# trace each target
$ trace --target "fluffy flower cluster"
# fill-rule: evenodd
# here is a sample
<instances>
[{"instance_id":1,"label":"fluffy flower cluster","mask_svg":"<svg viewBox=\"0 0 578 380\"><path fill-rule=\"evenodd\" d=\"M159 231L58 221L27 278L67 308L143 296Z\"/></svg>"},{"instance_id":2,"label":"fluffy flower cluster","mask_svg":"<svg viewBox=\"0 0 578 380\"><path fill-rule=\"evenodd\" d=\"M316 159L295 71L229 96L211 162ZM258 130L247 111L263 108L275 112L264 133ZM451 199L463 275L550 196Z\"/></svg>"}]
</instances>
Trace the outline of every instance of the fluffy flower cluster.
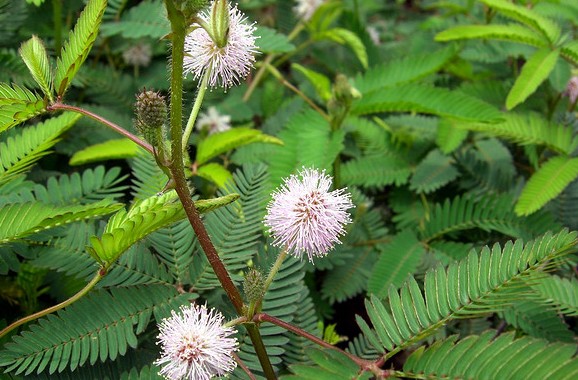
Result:
<instances>
[{"instance_id":1,"label":"fluffy flower cluster","mask_svg":"<svg viewBox=\"0 0 578 380\"><path fill-rule=\"evenodd\" d=\"M191 305L181 307L179 314L172 310L172 316L163 320L159 325L160 334L158 336L162 351L161 358L155 361L156 365L162 366L160 372L166 379L175 380L187 379L192 380L207 380L215 376L221 376L236 368L236 363L232 357L232 353L238 349L237 340L229 337L235 332L233 328L223 327L223 316L214 309L208 310L205 306Z\"/></svg>"},{"instance_id":2,"label":"fluffy flower cluster","mask_svg":"<svg viewBox=\"0 0 578 380\"><path fill-rule=\"evenodd\" d=\"M297 0L297 4L294 8L294 12L301 18L306 21L310 20L313 15L317 9L323 4L324 0Z\"/></svg>"},{"instance_id":3,"label":"fluffy flower cluster","mask_svg":"<svg viewBox=\"0 0 578 380\"><path fill-rule=\"evenodd\" d=\"M209 107L206 113L201 113L198 118L196 124L196 128L200 131L206 130L208 133L208 135L225 131L231 129L231 115L221 115L215 107Z\"/></svg>"},{"instance_id":4,"label":"fluffy flower cluster","mask_svg":"<svg viewBox=\"0 0 578 380\"><path fill-rule=\"evenodd\" d=\"M257 52L255 41L257 37L253 35L256 28L253 24L247 24L245 15L237 9L236 5L232 8L229 2L229 25L227 41L224 47L219 47L206 30L196 23L192 26L196 28L186 36L185 43L184 76L193 73L196 80L201 77L210 69L210 76L208 80L208 87L214 87L222 86L226 89L237 84L248 75L255 62L254 56ZM216 1L212 1L210 10L199 13L198 17L206 24L211 25L211 15L216 5Z\"/></svg>"},{"instance_id":5,"label":"fluffy flower cluster","mask_svg":"<svg viewBox=\"0 0 578 380\"><path fill-rule=\"evenodd\" d=\"M303 168L299 174L290 176L273 194L271 202L267 205L267 214L264 221L274 239L273 245L284 247L292 255L301 258L303 253L307 253L309 261L313 261L313 257L324 257L335 244L340 243L339 237L345 233L344 226L352 221L346 210L353 207L350 194L344 189L329 191L332 184L331 178L323 172L313 169Z\"/></svg>"}]
</instances>

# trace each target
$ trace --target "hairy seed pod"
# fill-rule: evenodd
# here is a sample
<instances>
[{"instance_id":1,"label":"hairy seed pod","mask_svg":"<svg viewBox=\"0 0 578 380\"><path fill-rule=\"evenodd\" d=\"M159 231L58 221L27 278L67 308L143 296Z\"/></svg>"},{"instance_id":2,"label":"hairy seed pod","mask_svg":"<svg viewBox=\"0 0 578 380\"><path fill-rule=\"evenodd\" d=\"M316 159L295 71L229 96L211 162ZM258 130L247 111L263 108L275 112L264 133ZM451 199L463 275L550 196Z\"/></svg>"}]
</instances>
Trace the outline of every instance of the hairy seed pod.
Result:
<instances>
[{"instance_id":1,"label":"hairy seed pod","mask_svg":"<svg viewBox=\"0 0 578 380\"><path fill-rule=\"evenodd\" d=\"M164 96L157 92L149 90L144 90L136 96L135 111L136 117L135 126L145 139L154 146L158 146L162 143L163 129L167 119L167 106Z\"/></svg>"},{"instance_id":2,"label":"hairy seed pod","mask_svg":"<svg viewBox=\"0 0 578 380\"><path fill-rule=\"evenodd\" d=\"M253 302L258 302L263 298L264 294L264 282L263 275L259 271L255 269L251 269L246 273L243 286L244 292L248 301Z\"/></svg>"}]
</instances>

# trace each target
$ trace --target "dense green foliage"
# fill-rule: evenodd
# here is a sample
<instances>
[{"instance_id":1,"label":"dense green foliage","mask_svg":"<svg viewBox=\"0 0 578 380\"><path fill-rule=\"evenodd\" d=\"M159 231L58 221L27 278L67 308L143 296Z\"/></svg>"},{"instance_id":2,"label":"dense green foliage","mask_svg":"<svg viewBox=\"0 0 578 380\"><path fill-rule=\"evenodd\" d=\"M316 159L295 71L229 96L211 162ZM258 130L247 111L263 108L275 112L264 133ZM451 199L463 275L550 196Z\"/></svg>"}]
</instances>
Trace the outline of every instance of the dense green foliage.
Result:
<instances>
[{"instance_id":1,"label":"dense green foliage","mask_svg":"<svg viewBox=\"0 0 578 380\"><path fill-rule=\"evenodd\" d=\"M356 206L347 233L327 257L311 263L291 257L285 260L263 299L261 311L344 349L347 353L317 346L313 341L265 321L259 328L276 375L288 379L458 378L479 379L578 379L578 254L578 116L578 3L574 0L461 0L433 1L327 0L307 22L294 15L294 1L246 0L238 5L257 26L259 53L254 75L237 87L208 91L201 112L213 107L231 118L232 130L214 134L194 130L184 163L195 206L234 285L242 286L244 273L255 267L266 275L279 255L262 223L271 192L288 176L303 167L323 169L334 178L334 188L347 187ZM64 301L94 280L95 288L68 306L0 336L0 371L11 379L158 379L157 324L179 306L195 300L215 308L231 319L238 317L189 222L168 175L150 153L87 115L90 111L133 133L133 97L142 87L170 94L167 70L170 26L162 0L0 0L0 310L0 327ZM258 379L264 376L247 329L238 325L239 358ZM189 77L184 80L184 115L192 110L198 84ZM248 374L239 366L229 377L247 380Z\"/></svg>"}]
</instances>

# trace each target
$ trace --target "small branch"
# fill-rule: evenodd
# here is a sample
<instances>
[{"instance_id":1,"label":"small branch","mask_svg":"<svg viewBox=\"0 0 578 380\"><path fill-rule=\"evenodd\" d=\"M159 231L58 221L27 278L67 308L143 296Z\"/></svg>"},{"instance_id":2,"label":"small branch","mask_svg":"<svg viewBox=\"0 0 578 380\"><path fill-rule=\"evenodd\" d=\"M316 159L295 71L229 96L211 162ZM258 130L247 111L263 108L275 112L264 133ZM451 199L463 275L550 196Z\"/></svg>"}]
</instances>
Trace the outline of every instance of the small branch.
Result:
<instances>
[{"instance_id":1,"label":"small branch","mask_svg":"<svg viewBox=\"0 0 578 380\"><path fill-rule=\"evenodd\" d=\"M273 66L269 64L264 63L266 67L276 79L300 97L316 111L325 119L329 121L330 117L318 106L308 97L296 87L284 78L282 74Z\"/></svg>"},{"instance_id":2,"label":"small branch","mask_svg":"<svg viewBox=\"0 0 578 380\"><path fill-rule=\"evenodd\" d=\"M57 102L53 104L48 106L46 110L50 111L65 110L79 113L89 117L96 121L97 121L112 129L118 133L126 137L149 152L154 155L154 150L152 146L148 143L142 140L130 132L121 127L114 123L100 116L82 108Z\"/></svg>"},{"instance_id":3,"label":"small branch","mask_svg":"<svg viewBox=\"0 0 578 380\"><path fill-rule=\"evenodd\" d=\"M256 380L256 378L255 376L251 371L244 363L239 357L237 354L233 353L231 354L241 369L249 376L250 380Z\"/></svg>"},{"instance_id":4,"label":"small branch","mask_svg":"<svg viewBox=\"0 0 578 380\"><path fill-rule=\"evenodd\" d=\"M0 331L0 339L8 333L17 327L49 314L64 308L75 302L81 298L91 290L104 276L99 270L92 280L82 289L74 295L68 299L56 305L40 311L18 320L14 322Z\"/></svg>"}]
</instances>

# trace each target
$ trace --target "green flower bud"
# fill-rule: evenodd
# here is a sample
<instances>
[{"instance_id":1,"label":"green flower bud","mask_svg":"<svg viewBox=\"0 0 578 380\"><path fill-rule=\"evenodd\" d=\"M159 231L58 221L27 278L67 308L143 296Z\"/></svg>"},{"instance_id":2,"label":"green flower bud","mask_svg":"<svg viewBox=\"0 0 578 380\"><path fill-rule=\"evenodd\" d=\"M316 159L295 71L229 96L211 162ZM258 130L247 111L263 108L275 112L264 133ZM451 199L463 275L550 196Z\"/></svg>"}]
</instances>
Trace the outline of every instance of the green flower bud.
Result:
<instances>
[{"instance_id":1,"label":"green flower bud","mask_svg":"<svg viewBox=\"0 0 578 380\"><path fill-rule=\"evenodd\" d=\"M228 39L229 27L230 15L228 1L226 0L216 0L212 8L211 21L212 36L217 47L222 48L227 44Z\"/></svg>"},{"instance_id":2,"label":"green flower bud","mask_svg":"<svg viewBox=\"0 0 578 380\"><path fill-rule=\"evenodd\" d=\"M145 139L154 146L158 147L162 143L163 131L167 117L167 106L164 96L157 92L148 90L144 90L136 96L135 111L136 116L135 125L136 129L142 134Z\"/></svg>"},{"instance_id":3,"label":"green flower bud","mask_svg":"<svg viewBox=\"0 0 578 380\"><path fill-rule=\"evenodd\" d=\"M263 297L265 292L263 275L259 271L255 269L251 269L246 273L243 286L244 292L248 301L252 303L259 302Z\"/></svg>"}]
</instances>

